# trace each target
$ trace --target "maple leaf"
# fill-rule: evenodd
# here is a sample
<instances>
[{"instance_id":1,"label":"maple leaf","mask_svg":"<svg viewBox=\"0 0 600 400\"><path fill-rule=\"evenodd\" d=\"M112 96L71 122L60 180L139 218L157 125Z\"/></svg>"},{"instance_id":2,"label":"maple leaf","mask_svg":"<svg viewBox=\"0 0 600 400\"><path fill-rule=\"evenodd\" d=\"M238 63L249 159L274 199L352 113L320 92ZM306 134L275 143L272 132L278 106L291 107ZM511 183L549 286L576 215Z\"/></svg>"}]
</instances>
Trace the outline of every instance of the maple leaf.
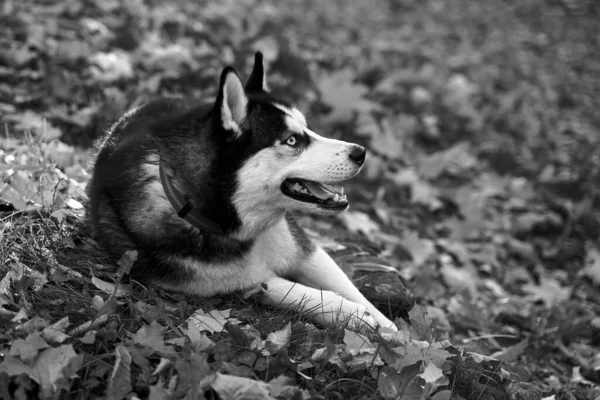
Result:
<instances>
[{"instance_id":1,"label":"maple leaf","mask_svg":"<svg viewBox=\"0 0 600 400\"><path fill-rule=\"evenodd\" d=\"M208 338L205 334L200 331L196 323L192 320L188 318L187 325L187 329L182 329L187 337L188 337L195 352L201 352L206 350L213 346L214 346L214 342Z\"/></svg>"},{"instance_id":2,"label":"maple leaf","mask_svg":"<svg viewBox=\"0 0 600 400\"><path fill-rule=\"evenodd\" d=\"M542 276L540 279L540 286L529 283L523 286L524 291L530 294L529 298L535 301L541 301L549 308L558 303L568 299L572 289L561 287L557 281L548 277Z\"/></svg>"},{"instance_id":3,"label":"maple leaf","mask_svg":"<svg viewBox=\"0 0 600 400\"><path fill-rule=\"evenodd\" d=\"M235 318L230 318L231 309L221 310L213 310L206 313L201 309L198 309L190 318L196 325L200 331L208 331L211 333L222 332L226 323L239 324L240 321Z\"/></svg>"},{"instance_id":4,"label":"maple leaf","mask_svg":"<svg viewBox=\"0 0 600 400\"><path fill-rule=\"evenodd\" d=\"M439 342L431 343L424 341L418 341L414 340L401 347L391 349L399 356L393 366L398 370L415 363L419 361L423 361L425 365L432 363L438 367L442 368L446 361L446 359L452 356L449 352L443 349L443 345Z\"/></svg>"},{"instance_id":5,"label":"maple leaf","mask_svg":"<svg viewBox=\"0 0 600 400\"><path fill-rule=\"evenodd\" d=\"M291 321L281 330L269 333L265 342L265 347L268 352L272 355L277 353L289 344L291 337Z\"/></svg>"},{"instance_id":6,"label":"maple leaf","mask_svg":"<svg viewBox=\"0 0 600 400\"><path fill-rule=\"evenodd\" d=\"M409 251L413 259L414 266L418 267L422 265L432 256L436 253L435 249L435 245L433 241L429 239L420 238L416 232L410 232L405 235L401 241L401 245Z\"/></svg>"},{"instance_id":7,"label":"maple leaf","mask_svg":"<svg viewBox=\"0 0 600 400\"><path fill-rule=\"evenodd\" d=\"M323 77L319 82L319 86L322 96L324 102L333 108L332 112L325 118L330 122L349 122L353 116L354 112L357 108L370 108L366 106L367 102L362 98L367 91L366 87L362 85L353 83L354 74L352 70L347 68Z\"/></svg>"},{"instance_id":8,"label":"maple leaf","mask_svg":"<svg viewBox=\"0 0 600 400\"><path fill-rule=\"evenodd\" d=\"M164 343L164 332L167 328L162 326L155 321L154 321L149 325L143 325L132 337L133 342L139 345L148 347L153 349L160 353L173 353L174 351L173 346L166 346Z\"/></svg>"},{"instance_id":9,"label":"maple leaf","mask_svg":"<svg viewBox=\"0 0 600 400\"><path fill-rule=\"evenodd\" d=\"M116 347L115 352L116 357L112 372L109 381L107 392L108 398L118 400L125 398L128 393L132 391L131 378L131 372L130 370L132 358L125 346L120 345Z\"/></svg>"},{"instance_id":10,"label":"maple leaf","mask_svg":"<svg viewBox=\"0 0 600 400\"><path fill-rule=\"evenodd\" d=\"M399 371L390 366L386 366L381 369L378 379L378 388L381 395L387 399L401 399L408 398L409 393L406 392L408 388L411 393L413 389L409 389L410 385L417 377L421 370L422 362L418 361L413 364L405 366Z\"/></svg>"}]
</instances>

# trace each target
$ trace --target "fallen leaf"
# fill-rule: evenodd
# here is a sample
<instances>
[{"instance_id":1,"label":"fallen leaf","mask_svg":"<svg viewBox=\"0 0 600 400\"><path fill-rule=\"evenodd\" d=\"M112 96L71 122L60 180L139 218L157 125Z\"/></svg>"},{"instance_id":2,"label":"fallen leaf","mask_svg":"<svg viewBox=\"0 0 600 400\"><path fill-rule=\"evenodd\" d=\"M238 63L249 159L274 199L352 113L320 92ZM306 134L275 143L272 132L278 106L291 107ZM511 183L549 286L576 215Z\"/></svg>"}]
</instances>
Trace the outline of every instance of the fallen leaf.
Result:
<instances>
[{"instance_id":1,"label":"fallen leaf","mask_svg":"<svg viewBox=\"0 0 600 400\"><path fill-rule=\"evenodd\" d=\"M206 313L201 309L198 309L190 318L196 325L200 331L208 331L211 333L222 332L226 323L238 324L240 321L234 318L230 318L230 313L231 309L223 310L213 310Z\"/></svg>"},{"instance_id":2,"label":"fallen leaf","mask_svg":"<svg viewBox=\"0 0 600 400\"><path fill-rule=\"evenodd\" d=\"M443 263L440 269L441 276L446 284L458 293L467 293L473 298L477 298L478 294L476 285L479 280L476 272L471 268L466 267L464 268L459 268L449 263Z\"/></svg>"},{"instance_id":3,"label":"fallen leaf","mask_svg":"<svg viewBox=\"0 0 600 400\"><path fill-rule=\"evenodd\" d=\"M139 345L148 347L153 349L160 353L173 353L174 351L173 346L166 346L164 343L164 332L166 328L162 326L155 321L154 321L149 325L143 325L132 337L133 342Z\"/></svg>"},{"instance_id":4,"label":"fallen leaf","mask_svg":"<svg viewBox=\"0 0 600 400\"><path fill-rule=\"evenodd\" d=\"M489 356L495 359L509 363L516 361L518 357L522 354L529 344L529 339L525 339L513 345L508 347L501 351L492 354Z\"/></svg>"},{"instance_id":5,"label":"fallen leaf","mask_svg":"<svg viewBox=\"0 0 600 400\"><path fill-rule=\"evenodd\" d=\"M435 249L435 245L433 241L429 239L420 238L416 232L408 232L403 238L401 242L402 246L408 250L413 258L414 266L418 267L422 265L432 256L436 253Z\"/></svg>"},{"instance_id":6,"label":"fallen leaf","mask_svg":"<svg viewBox=\"0 0 600 400\"><path fill-rule=\"evenodd\" d=\"M66 333L65 335L65 331L69 325L69 316L63 318L57 322L44 328L42 335L44 339L51 343L56 344L60 344L70 337Z\"/></svg>"},{"instance_id":7,"label":"fallen leaf","mask_svg":"<svg viewBox=\"0 0 600 400\"><path fill-rule=\"evenodd\" d=\"M386 366L381 369L378 379L378 387L381 394L383 396L387 399L405 399L405 393L410 384L418 375L421 369L422 361L419 361L411 365L404 367L399 371L396 370L390 366Z\"/></svg>"},{"instance_id":8,"label":"fallen leaf","mask_svg":"<svg viewBox=\"0 0 600 400\"><path fill-rule=\"evenodd\" d=\"M291 321L281 330L269 333L265 342L265 349L272 355L277 353L289 344L291 337Z\"/></svg>"},{"instance_id":9,"label":"fallen leaf","mask_svg":"<svg viewBox=\"0 0 600 400\"><path fill-rule=\"evenodd\" d=\"M87 331L84 336L79 339L80 341L81 342L85 344L92 344L95 342L96 336L96 331L94 330L89 330L91 331Z\"/></svg>"},{"instance_id":10,"label":"fallen leaf","mask_svg":"<svg viewBox=\"0 0 600 400\"><path fill-rule=\"evenodd\" d=\"M368 214L358 211L347 211L339 216L340 219L345 226L351 231L357 233L361 233L370 238L374 235L380 231L379 225L370 218Z\"/></svg>"},{"instance_id":11,"label":"fallen leaf","mask_svg":"<svg viewBox=\"0 0 600 400\"><path fill-rule=\"evenodd\" d=\"M418 170L419 174L427 179L436 179L445 173L454 176L460 176L477 166L477 158L472 155L470 151L470 144L467 142L460 142L450 148L421 158L418 164Z\"/></svg>"},{"instance_id":12,"label":"fallen leaf","mask_svg":"<svg viewBox=\"0 0 600 400\"><path fill-rule=\"evenodd\" d=\"M432 331L432 321L427 313L427 309L417 303L409 312L409 319L411 324L410 329L414 339L427 341L430 342L433 340Z\"/></svg>"},{"instance_id":13,"label":"fallen leaf","mask_svg":"<svg viewBox=\"0 0 600 400\"><path fill-rule=\"evenodd\" d=\"M127 285L120 284L116 285L112 283L104 281L96 277L92 277L91 282L92 284L102 291L108 294L113 295L117 297L122 297L127 295L131 292L131 288Z\"/></svg>"},{"instance_id":14,"label":"fallen leaf","mask_svg":"<svg viewBox=\"0 0 600 400\"><path fill-rule=\"evenodd\" d=\"M129 274L133 265L137 259L139 253L135 250L129 250L124 253L117 263L119 267L117 273L119 280L125 275Z\"/></svg>"},{"instance_id":15,"label":"fallen leaf","mask_svg":"<svg viewBox=\"0 0 600 400\"><path fill-rule=\"evenodd\" d=\"M209 339L203 332L201 332L197 325L192 319L188 319L187 324L187 329L183 329L184 333L190 340L192 347L195 352L201 352L206 350L214 346L214 342Z\"/></svg>"},{"instance_id":16,"label":"fallen leaf","mask_svg":"<svg viewBox=\"0 0 600 400\"><path fill-rule=\"evenodd\" d=\"M322 77L319 82L319 86L323 101L334 109L325 117L331 123L348 122L352 119L354 112L364 102L363 97L367 93L367 88L362 85L353 83L354 75L353 71L347 68Z\"/></svg>"},{"instance_id":17,"label":"fallen leaf","mask_svg":"<svg viewBox=\"0 0 600 400\"><path fill-rule=\"evenodd\" d=\"M130 79L135 75L129 54L123 51L114 51L110 53L96 53L90 57L90 71L93 78L100 83L110 83L126 79Z\"/></svg>"},{"instance_id":18,"label":"fallen leaf","mask_svg":"<svg viewBox=\"0 0 600 400\"><path fill-rule=\"evenodd\" d=\"M38 354L40 350L50 347L46 341L42 338L40 332L36 332L29 334L25 340L21 339L16 339L12 344L9 353L10 356L14 357L18 357L27 364L33 361Z\"/></svg>"},{"instance_id":19,"label":"fallen leaf","mask_svg":"<svg viewBox=\"0 0 600 400\"><path fill-rule=\"evenodd\" d=\"M568 288L564 288L554 279L543 276L540 279L540 285L537 285L529 283L523 286L524 291L530 294L528 297L535 301L541 301L549 308L556 304L566 300L569 298L571 290Z\"/></svg>"},{"instance_id":20,"label":"fallen leaf","mask_svg":"<svg viewBox=\"0 0 600 400\"><path fill-rule=\"evenodd\" d=\"M34 367L37 380L41 387L42 391L43 397L48 398L55 394L60 392L61 389L70 387L69 380L76 376L75 374L82 364L83 359L83 355L77 355L74 351L72 345L64 345L54 348L45 349L37 358Z\"/></svg>"},{"instance_id":21,"label":"fallen leaf","mask_svg":"<svg viewBox=\"0 0 600 400\"><path fill-rule=\"evenodd\" d=\"M427 383L432 383L437 381L441 378L445 378L443 372L441 368L432 363L427 365L423 371L419 376Z\"/></svg>"},{"instance_id":22,"label":"fallen leaf","mask_svg":"<svg viewBox=\"0 0 600 400\"><path fill-rule=\"evenodd\" d=\"M132 358L125 346L120 345L115 348L115 355L116 357L112 372L108 382L107 395L108 399L120 400L126 397L128 393L130 393L132 389L131 378L131 364Z\"/></svg>"},{"instance_id":23,"label":"fallen leaf","mask_svg":"<svg viewBox=\"0 0 600 400\"><path fill-rule=\"evenodd\" d=\"M344 328L345 333L344 336L344 342L346 346L347 350L354 354L366 352L372 354L375 352L375 348L368 338L364 335Z\"/></svg>"},{"instance_id":24,"label":"fallen leaf","mask_svg":"<svg viewBox=\"0 0 600 400\"><path fill-rule=\"evenodd\" d=\"M214 380L211 384L212 387L221 398L231 400L261 399L270 400L275 400L269 393L269 386L267 383L246 378L217 373Z\"/></svg>"}]
</instances>

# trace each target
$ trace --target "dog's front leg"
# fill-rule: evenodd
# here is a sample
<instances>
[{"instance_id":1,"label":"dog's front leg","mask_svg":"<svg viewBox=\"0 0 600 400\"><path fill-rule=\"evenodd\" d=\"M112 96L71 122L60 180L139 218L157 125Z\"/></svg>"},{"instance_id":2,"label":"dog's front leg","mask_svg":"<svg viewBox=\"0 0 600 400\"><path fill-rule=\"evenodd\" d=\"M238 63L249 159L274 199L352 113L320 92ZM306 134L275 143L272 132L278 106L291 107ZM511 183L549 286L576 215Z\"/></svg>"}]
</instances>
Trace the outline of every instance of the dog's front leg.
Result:
<instances>
[{"instance_id":1,"label":"dog's front leg","mask_svg":"<svg viewBox=\"0 0 600 400\"><path fill-rule=\"evenodd\" d=\"M353 302L331 291L320 290L278 277L274 277L264 282L264 291L259 297L262 302L277 308L291 310L307 316L316 322L327 327L338 326L342 323L347 323L351 329L362 329L368 327L375 328L377 324L364 305Z\"/></svg>"},{"instance_id":2,"label":"dog's front leg","mask_svg":"<svg viewBox=\"0 0 600 400\"><path fill-rule=\"evenodd\" d=\"M364 296L335 262L323 249L317 248L315 252L300 266L295 276L300 283L315 288L334 292L343 297L355 303L363 305L380 326L397 330L396 325L384 315L371 303Z\"/></svg>"}]
</instances>

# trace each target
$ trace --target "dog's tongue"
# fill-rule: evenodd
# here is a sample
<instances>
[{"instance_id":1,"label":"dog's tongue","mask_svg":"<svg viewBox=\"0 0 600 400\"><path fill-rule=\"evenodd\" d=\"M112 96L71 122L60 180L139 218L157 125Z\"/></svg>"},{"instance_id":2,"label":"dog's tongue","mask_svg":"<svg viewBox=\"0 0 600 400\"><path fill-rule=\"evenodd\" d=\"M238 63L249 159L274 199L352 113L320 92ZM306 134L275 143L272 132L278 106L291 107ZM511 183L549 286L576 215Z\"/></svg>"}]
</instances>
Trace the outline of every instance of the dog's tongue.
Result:
<instances>
[{"instance_id":1,"label":"dog's tongue","mask_svg":"<svg viewBox=\"0 0 600 400\"><path fill-rule=\"evenodd\" d=\"M315 196L323 200L326 200L334 197L339 191L335 187L311 181L304 181L304 183L310 192Z\"/></svg>"}]
</instances>

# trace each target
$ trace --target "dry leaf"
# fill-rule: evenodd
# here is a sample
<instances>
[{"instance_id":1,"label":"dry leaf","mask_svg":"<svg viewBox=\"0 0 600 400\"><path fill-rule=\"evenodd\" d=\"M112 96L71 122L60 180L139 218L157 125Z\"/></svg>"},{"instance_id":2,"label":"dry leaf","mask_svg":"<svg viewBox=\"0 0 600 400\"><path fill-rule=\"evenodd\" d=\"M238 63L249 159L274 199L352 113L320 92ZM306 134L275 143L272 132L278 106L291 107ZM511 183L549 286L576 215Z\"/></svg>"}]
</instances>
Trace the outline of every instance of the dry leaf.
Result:
<instances>
[{"instance_id":1,"label":"dry leaf","mask_svg":"<svg viewBox=\"0 0 600 400\"><path fill-rule=\"evenodd\" d=\"M345 226L351 231L357 233L359 232L370 238L371 238L380 231L379 225L370 218L368 214L358 211L347 211L339 216L340 219Z\"/></svg>"},{"instance_id":2,"label":"dry leaf","mask_svg":"<svg viewBox=\"0 0 600 400\"><path fill-rule=\"evenodd\" d=\"M231 309L223 310L213 310L207 313L200 309L198 309L190 318L196 325L200 331L209 331L210 333L223 332L225 324L229 322L234 324L238 324L239 320L229 317Z\"/></svg>"},{"instance_id":3,"label":"dry leaf","mask_svg":"<svg viewBox=\"0 0 600 400\"><path fill-rule=\"evenodd\" d=\"M187 319L187 329L182 329L187 337L189 338L193 349L197 352L201 352L206 350L215 345L203 332L201 332L197 325L192 319Z\"/></svg>"},{"instance_id":4,"label":"dry leaf","mask_svg":"<svg viewBox=\"0 0 600 400\"><path fill-rule=\"evenodd\" d=\"M221 398L231 400L261 399L270 400L275 400L269 393L269 385L265 382L253 380L246 378L217 373L215 378L211 385Z\"/></svg>"},{"instance_id":5,"label":"dry leaf","mask_svg":"<svg viewBox=\"0 0 600 400\"><path fill-rule=\"evenodd\" d=\"M10 356L15 357L19 357L23 362L29 363L37 356L40 350L50 347L46 341L42 338L40 332L36 332L29 334L25 340L21 339L16 339L12 344L9 353Z\"/></svg>"},{"instance_id":6,"label":"dry leaf","mask_svg":"<svg viewBox=\"0 0 600 400\"><path fill-rule=\"evenodd\" d=\"M83 360L83 355L77 355L74 351L72 345L64 345L54 348L45 349L37 358L34 366L36 379L41 386L43 397L48 398L57 393L63 388L69 387L69 380L74 377L76 372L80 367Z\"/></svg>"},{"instance_id":7,"label":"dry leaf","mask_svg":"<svg viewBox=\"0 0 600 400\"><path fill-rule=\"evenodd\" d=\"M351 70L347 68L323 77L319 82L319 85L323 101L334 109L327 117L327 120L331 122L349 122L353 116L354 111L364 102L363 97L367 90L366 86L353 84L354 74Z\"/></svg>"},{"instance_id":8,"label":"dry leaf","mask_svg":"<svg viewBox=\"0 0 600 400\"><path fill-rule=\"evenodd\" d=\"M272 332L267 335L267 339L265 341L265 349L272 355L277 353L289 344L291 337L291 321L282 329L278 331Z\"/></svg>"},{"instance_id":9,"label":"dry leaf","mask_svg":"<svg viewBox=\"0 0 600 400\"><path fill-rule=\"evenodd\" d=\"M149 325L143 325L132 337L133 342L139 345L148 347L153 349L160 353L166 354L175 352L172 346L166 346L164 343L164 332L166 328L162 326L155 321L154 321Z\"/></svg>"},{"instance_id":10,"label":"dry leaf","mask_svg":"<svg viewBox=\"0 0 600 400\"><path fill-rule=\"evenodd\" d=\"M116 347L115 352L116 357L112 372L109 380L107 392L107 397L112 400L120 400L126 397L128 393L130 393L132 389L131 378L131 364L132 358L125 346L120 345Z\"/></svg>"},{"instance_id":11,"label":"dry leaf","mask_svg":"<svg viewBox=\"0 0 600 400\"><path fill-rule=\"evenodd\" d=\"M96 277L92 277L91 282L92 284L102 291L108 294L113 295L117 297L122 297L127 295L131 292L131 288L127 285L120 284L116 285L112 283L104 281Z\"/></svg>"}]
</instances>

